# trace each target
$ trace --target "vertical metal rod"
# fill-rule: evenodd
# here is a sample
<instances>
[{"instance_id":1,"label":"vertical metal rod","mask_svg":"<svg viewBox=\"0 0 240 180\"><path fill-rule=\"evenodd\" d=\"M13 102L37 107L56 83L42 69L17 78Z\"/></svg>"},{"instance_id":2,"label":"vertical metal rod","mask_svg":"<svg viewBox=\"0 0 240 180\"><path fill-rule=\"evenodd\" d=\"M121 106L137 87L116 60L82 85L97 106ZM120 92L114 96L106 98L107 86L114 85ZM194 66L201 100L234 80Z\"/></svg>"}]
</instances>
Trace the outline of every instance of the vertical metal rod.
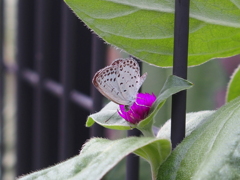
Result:
<instances>
[{"instance_id":1,"label":"vertical metal rod","mask_svg":"<svg viewBox=\"0 0 240 180\"><path fill-rule=\"evenodd\" d=\"M91 69L92 48L92 33L86 27L82 22L80 22L78 18L69 10L72 16L75 20L75 25L76 25L74 38L78 41L76 41L75 50L76 55L75 58L75 69L76 73L75 74L75 78L74 89L75 89L88 96L90 96L91 90L90 86L91 82L91 73L90 69ZM89 114L89 109L88 111L83 108L80 106L76 107L74 104L75 110L74 112L75 116L75 122L76 126L75 131L75 154L78 154L82 146L86 141L86 139L90 137L89 136L91 129L89 128L84 128L85 126L85 122L86 118ZM84 97L82 100L84 101ZM101 56L101 54L98 55Z\"/></svg>"},{"instance_id":2,"label":"vertical metal rod","mask_svg":"<svg viewBox=\"0 0 240 180\"><path fill-rule=\"evenodd\" d=\"M57 41L60 37L56 37L59 31L58 21L57 17L59 16L59 5L56 0L48 1L37 0L35 8L35 41L34 58L35 68L38 74L39 79L38 83L35 88L34 101L34 131L33 135L34 139L33 146L34 153L33 162L34 169L39 169L50 165L57 162L57 136L57 127L56 125L58 117L58 105L57 100L45 91L44 86L44 82L47 76L53 75L56 71L57 63L53 66L53 61L59 57L54 51L60 49L56 48L59 44L58 45Z\"/></svg>"},{"instance_id":3,"label":"vertical metal rod","mask_svg":"<svg viewBox=\"0 0 240 180\"><path fill-rule=\"evenodd\" d=\"M100 40L94 33L92 36L92 58L91 62L92 62L91 68L91 72L92 76L93 77L96 72L104 66L106 49L105 45L104 45L102 40ZM94 86L92 84L91 89L91 96L93 100L92 114L93 113L97 112L102 108L102 104L103 100L102 96ZM91 128L90 135L92 137L103 137L104 135L104 128L95 123Z\"/></svg>"},{"instance_id":4,"label":"vertical metal rod","mask_svg":"<svg viewBox=\"0 0 240 180\"><path fill-rule=\"evenodd\" d=\"M34 59L35 67L36 70L39 75L39 80L37 85L35 89L34 98L34 116L33 120L34 126L34 131L33 138L34 136L33 148L34 152L33 159L33 166L35 170L42 168L43 164L44 158L43 150L45 146L44 143L44 139L43 134L44 134L46 130L44 128L44 121L46 121L45 117L44 108L44 94L43 81L45 77L45 69L44 64L46 55L44 49L46 36L46 32L44 28L44 22L46 18L45 5L44 1L38 0L36 1L35 10L35 44L35 55Z\"/></svg>"},{"instance_id":5,"label":"vertical metal rod","mask_svg":"<svg viewBox=\"0 0 240 180\"><path fill-rule=\"evenodd\" d=\"M74 24L75 22L73 18L72 13L65 3L62 3L61 13L62 17L62 32L61 36L62 40L61 45L61 80L63 87L63 95L61 98L60 112L59 133L59 160L62 161L74 155L74 130L74 120L72 116L71 104L70 99L70 93L73 88L73 82L74 78L73 74L74 64L74 58L76 57L76 53L74 52L75 48L74 49L75 44L74 42L76 37L74 32L75 28Z\"/></svg>"},{"instance_id":6,"label":"vertical metal rod","mask_svg":"<svg viewBox=\"0 0 240 180\"><path fill-rule=\"evenodd\" d=\"M90 94L90 87L85 85L90 83L90 75L89 71L91 62L90 63L91 51L91 34L85 26L79 20L72 12L66 4L62 1L61 6L61 58L60 56L61 64L61 81L63 85L63 96L61 97L60 108L60 114L59 131L59 146L58 160L64 160L77 154L78 154L81 147L89 136L89 128L84 128L85 124L85 120L89 113L85 109L78 106L71 102L71 95L74 90L78 90L85 94Z\"/></svg>"},{"instance_id":7,"label":"vertical metal rod","mask_svg":"<svg viewBox=\"0 0 240 180\"><path fill-rule=\"evenodd\" d=\"M3 152L4 150L3 145L3 127L4 123L3 119L4 97L4 80L5 70L3 64L4 63L3 56L3 46L4 40L3 36L4 30L4 0L0 0L0 152L0 163L1 161L2 162ZM2 179L3 171L3 167L2 163L1 163L0 168L0 179Z\"/></svg>"},{"instance_id":8,"label":"vertical metal rod","mask_svg":"<svg viewBox=\"0 0 240 180\"><path fill-rule=\"evenodd\" d=\"M18 67L17 78L17 125L16 140L17 156L16 175L19 176L30 172L33 170L32 165L32 113L33 109L32 98L32 89L25 83L21 77L21 72L25 67L26 65L30 65L33 58L33 34L34 30L33 25L34 19L33 13L34 1L30 0L18 0L17 21L17 63Z\"/></svg>"},{"instance_id":9,"label":"vertical metal rod","mask_svg":"<svg viewBox=\"0 0 240 180\"><path fill-rule=\"evenodd\" d=\"M173 74L182 78L187 79L187 74L188 44L189 22L189 8L190 4L189 0L175 0L175 14L174 37L174 43L173 66ZM172 148L174 148L182 141L185 136L185 130L186 108L186 91L182 91L172 96L172 105L171 132Z\"/></svg>"},{"instance_id":10,"label":"vertical metal rod","mask_svg":"<svg viewBox=\"0 0 240 180\"><path fill-rule=\"evenodd\" d=\"M126 159L126 180L138 180L139 178L139 157L134 154L129 154ZM128 137L131 136L140 136L141 134L141 132L139 130L135 129L131 130L129 130L128 133Z\"/></svg>"},{"instance_id":11,"label":"vertical metal rod","mask_svg":"<svg viewBox=\"0 0 240 180\"><path fill-rule=\"evenodd\" d=\"M138 180L139 178L139 157L134 154L132 154L132 153L128 155L126 159L126 180ZM132 129L134 130L129 130L127 133L128 137L131 136L140 136L141 134L141 132L137 129ZM141 66L142 66L142 62L137 62L139 63L140 68ZM141 67L140 70L140 72L142 72L141 69ZM140 90L141 92L141 89Z\"/></svg>"}]
</instances>

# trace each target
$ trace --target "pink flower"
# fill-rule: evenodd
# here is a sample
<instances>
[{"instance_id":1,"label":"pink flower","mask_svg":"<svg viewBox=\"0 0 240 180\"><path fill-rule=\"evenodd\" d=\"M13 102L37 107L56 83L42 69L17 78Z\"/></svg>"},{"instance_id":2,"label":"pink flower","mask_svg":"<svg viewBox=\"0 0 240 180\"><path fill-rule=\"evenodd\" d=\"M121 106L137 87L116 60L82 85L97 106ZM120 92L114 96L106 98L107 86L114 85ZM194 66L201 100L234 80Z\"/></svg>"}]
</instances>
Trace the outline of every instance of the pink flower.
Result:
<instances>
[{"instance_id":1,"label":"pink flower","mask_svg":"<svg viewBox=\"0 0 240 180\"><path fill-rule=\"evenodd\" d=\"M156 96L152 93L153 94L145 93L138 93L136 100L127 112L127 109L126 111L124 105L119 105L120 107L120 111L119 109L118 114L122 117L127 121L133 124L135 124L139 123L139 122L147 117L149 113L150 109L152 105L155 101L156 100Z\"/></svg>"}]
</instances>

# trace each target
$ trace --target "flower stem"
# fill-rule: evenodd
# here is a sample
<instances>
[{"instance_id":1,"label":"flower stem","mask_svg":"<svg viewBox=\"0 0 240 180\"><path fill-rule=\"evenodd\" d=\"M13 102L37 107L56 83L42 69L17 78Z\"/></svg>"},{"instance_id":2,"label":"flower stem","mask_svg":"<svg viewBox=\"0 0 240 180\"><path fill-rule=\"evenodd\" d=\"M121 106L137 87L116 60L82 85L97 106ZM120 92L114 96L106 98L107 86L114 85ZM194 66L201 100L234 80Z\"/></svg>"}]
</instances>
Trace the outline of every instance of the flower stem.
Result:
<instances>
[{"instance_id":1,"label":"flower stem","mask_svg":"<svg viewBox=\"0 0 240 180\"><path fill-rule=\"evenodd\" d=\"M142 132L145 137L155 137L152 131L146 131L142 129L140 131Z\"/></svg>"},{"instance_id":2,"label":"flower stem","mask_svg":"<svg viewBox=\"0 0 240 180\"><path fill-rule=\"evenodd\" d=\"M142 133L145 137L155 137L155 136L152 130L152 123L148 123L148 124L143 127L145 128L141 128L137 127Z\"/></svg>"}]
</instances>

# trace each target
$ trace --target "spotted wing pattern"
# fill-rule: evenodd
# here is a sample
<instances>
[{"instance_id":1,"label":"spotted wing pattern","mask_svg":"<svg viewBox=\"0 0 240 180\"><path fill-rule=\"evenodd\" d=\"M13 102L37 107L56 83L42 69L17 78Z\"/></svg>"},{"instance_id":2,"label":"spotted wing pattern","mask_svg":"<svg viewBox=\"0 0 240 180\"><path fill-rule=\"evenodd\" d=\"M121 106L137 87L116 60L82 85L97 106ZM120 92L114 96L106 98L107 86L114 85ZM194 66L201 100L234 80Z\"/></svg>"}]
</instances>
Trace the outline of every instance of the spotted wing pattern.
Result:
<instances>
[{"instance_id":1,"label":"spotted wing pattern","mask_svg":"<svg viewBox=\"0 0 240 180\"><path fill-rule=\"evenodd\" d=\"M120 104L128 106L133 104L136 98L139 89L145 80L147 75L147 73L145 73L141 78L140 75L140 69L138 64L134 59L130 58L126 59L118 59L114 61L111 65L104 68L98 71L95 75L93 79L93 83L96 88L106 97L110 100L118 104Z\"/></svg>"}]
</instances>

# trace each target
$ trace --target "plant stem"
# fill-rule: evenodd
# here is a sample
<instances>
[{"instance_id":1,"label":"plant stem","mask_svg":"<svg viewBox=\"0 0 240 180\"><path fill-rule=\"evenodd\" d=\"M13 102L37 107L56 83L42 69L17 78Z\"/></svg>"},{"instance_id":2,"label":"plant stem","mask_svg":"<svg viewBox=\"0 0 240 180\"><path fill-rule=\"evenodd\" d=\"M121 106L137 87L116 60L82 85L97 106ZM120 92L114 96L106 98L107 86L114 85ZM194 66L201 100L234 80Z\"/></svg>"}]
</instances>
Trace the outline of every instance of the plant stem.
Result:
<instances>
[{"instance_id":1,"label":"plant stem","mask_svg":"<svg viewBox=\"0 0 240 180\"><path fill-rule=\"evenodd\" d=\"M145 137L155 137L155 136L152 130L152 123L147 124L149 125L144 126L144 128L138 128L142 133Z\"/></svg>"}]
</instances>

